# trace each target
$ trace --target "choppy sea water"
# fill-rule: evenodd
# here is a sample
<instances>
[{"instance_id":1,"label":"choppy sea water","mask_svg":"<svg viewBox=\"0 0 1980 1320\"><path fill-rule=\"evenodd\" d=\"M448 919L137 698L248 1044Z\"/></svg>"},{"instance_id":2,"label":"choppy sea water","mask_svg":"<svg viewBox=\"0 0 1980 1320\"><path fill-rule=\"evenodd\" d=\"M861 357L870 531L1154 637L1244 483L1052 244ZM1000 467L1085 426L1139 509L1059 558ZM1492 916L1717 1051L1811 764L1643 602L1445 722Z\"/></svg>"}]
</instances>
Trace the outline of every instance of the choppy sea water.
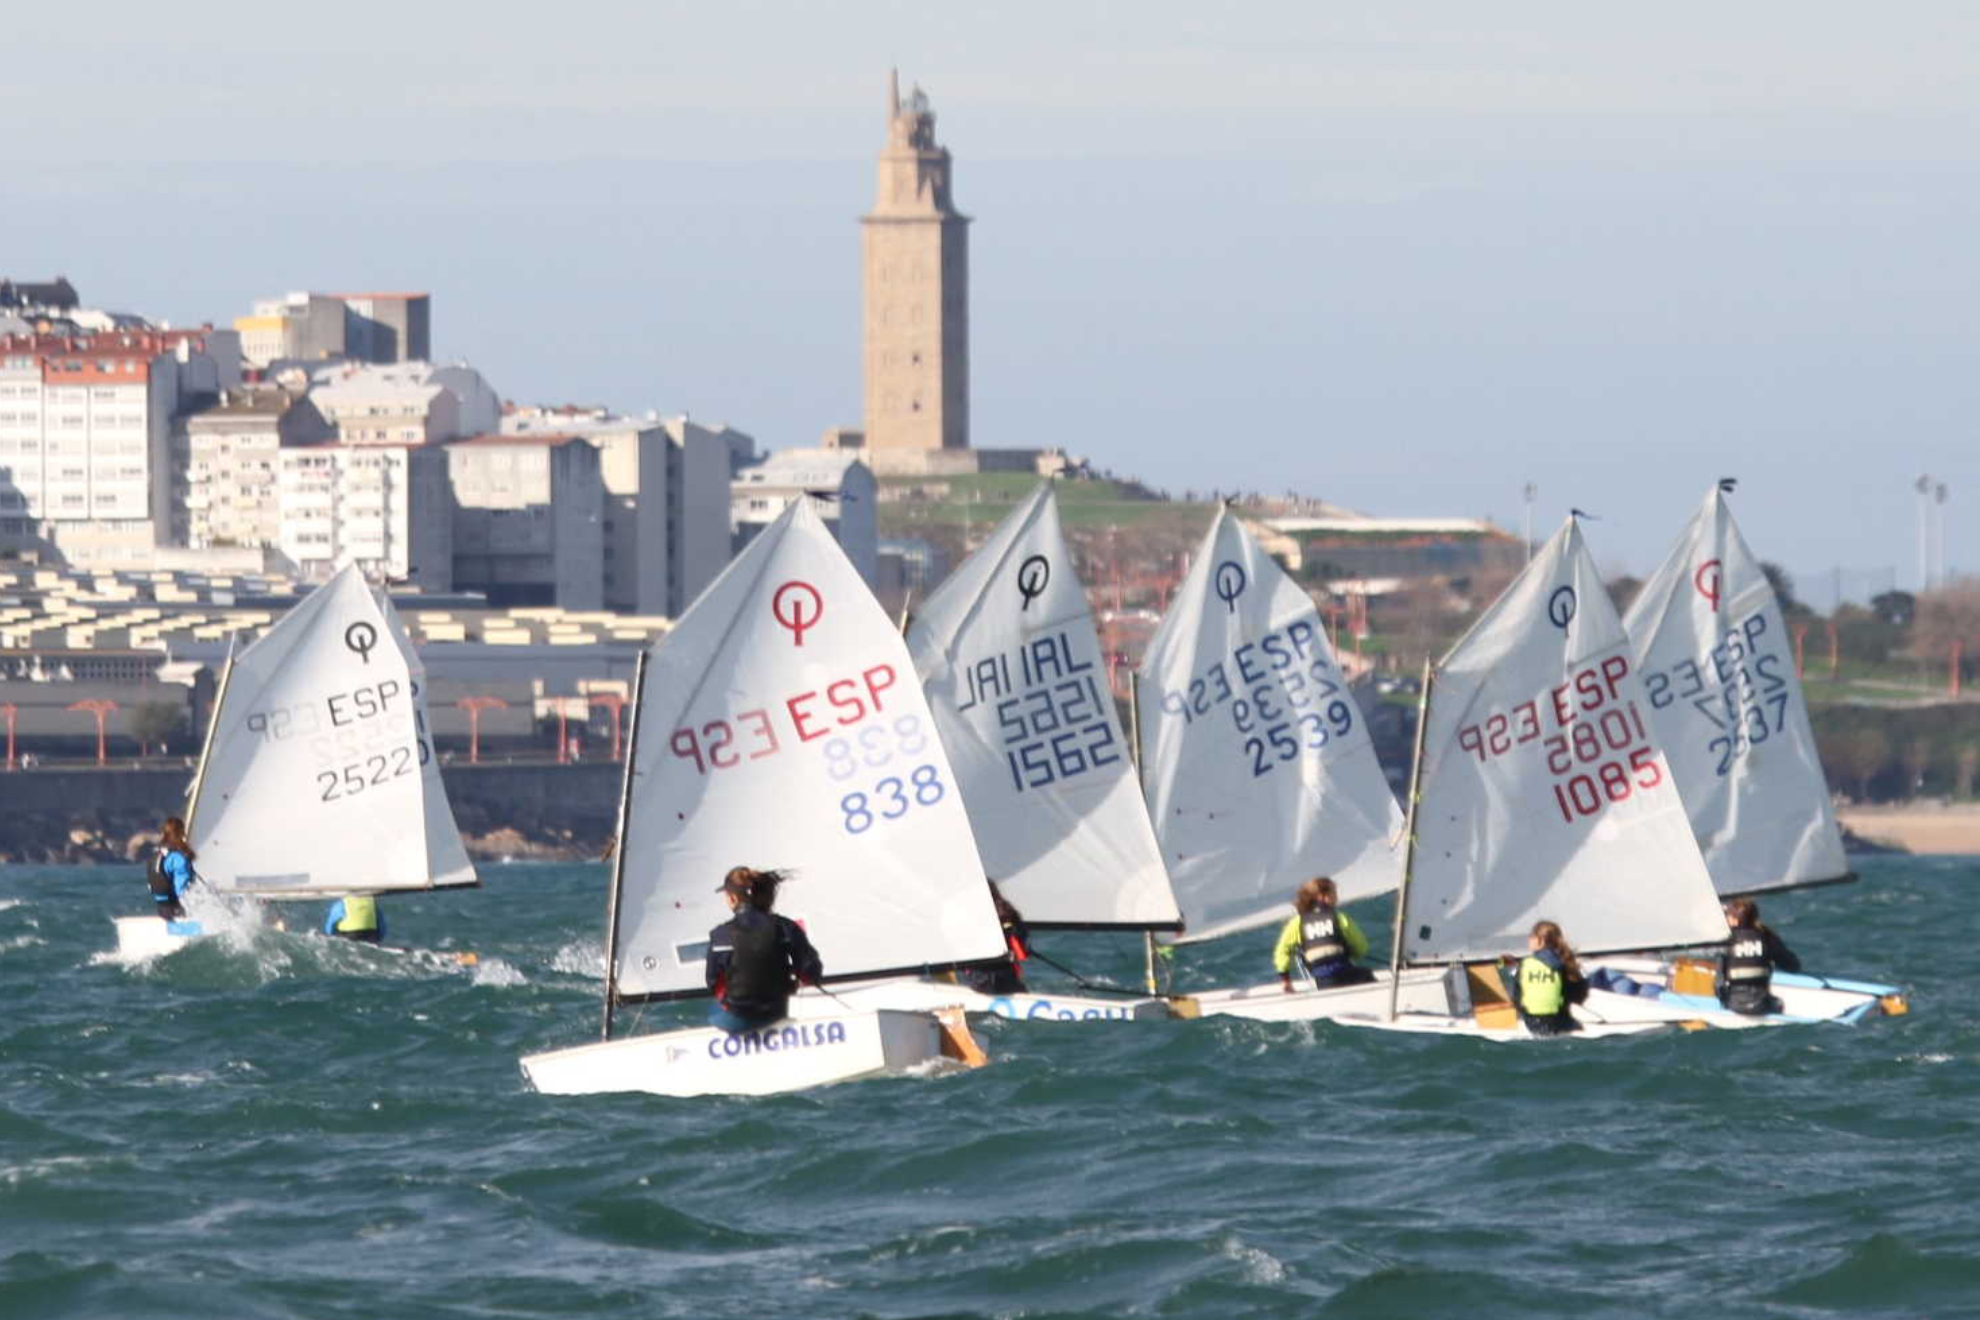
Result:
<instances>
[{"instance_id":1,"label":"choppy sea water","mask_svg":"<svg viewBox=\"0 0 1980 1320\"><path fill-rule=\"evenodd\" d=\"M1914 1013L1858 1025L1511 1044L1233 1021L983 1025L994 1066L958 1076L875 1080L769 1099L548 1098L524 1088L516 1057L595 1036L605 872L590 866L488 866L483 890L388 899L393 942L479 952L475 969L275 932L208 941L145 966L116 963L110 916L147 910L137 868L0 870L0 1316L342 1317L717 1316L1980 1316L1980 966L1971 911L1980 859L1864 859L1861 884L1773 897L1765 912L1814 970L1907 984ZM1259 932L1181 954L1184 988L1264 978L1271 933ZM1141 953L1133 937L1046 934L1043 951L1088 975L1138 981ZM1384 904L1357 909L1379 948L1387 948ZM643 1026L669 1025L694 1009L648 1010Z\"/></svg>"}]
</instances>

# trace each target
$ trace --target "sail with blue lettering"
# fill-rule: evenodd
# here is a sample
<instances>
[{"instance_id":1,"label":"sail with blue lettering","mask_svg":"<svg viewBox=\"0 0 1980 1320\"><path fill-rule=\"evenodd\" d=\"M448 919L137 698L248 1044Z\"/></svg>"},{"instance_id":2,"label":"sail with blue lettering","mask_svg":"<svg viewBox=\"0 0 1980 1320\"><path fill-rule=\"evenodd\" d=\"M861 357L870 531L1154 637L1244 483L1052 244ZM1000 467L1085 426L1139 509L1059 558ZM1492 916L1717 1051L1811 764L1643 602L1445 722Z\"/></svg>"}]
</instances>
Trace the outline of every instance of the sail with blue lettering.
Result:
<instances>
[{"instance_id":1,"label":"sail with blue lettering","mask_svg":"<svg viewBox=\"0 0 1980 1320\"><path fill-rule=\"evenodd\" d=\"M355 566L347 567L303 600L233 660L189 824L202 879L217 890L273 897L301 897L470 884L477 880L454 826L424 718L423 669L382 599L368 588Z\"/></svg>"},{"instance_id":2,"label":"sail with blue lettering","mask_svg":"<svg viewBox=\"0 0 1980 1320\"><path fill-rule=\"evenodd\" d=\"M1088 599L1063 536L1052 486L1042 482L925 602L908 634L908 643L949 758L955 769L984 864L1003 892L1034 927L1173 929L1181 918L1141 796L1129 745L1119 723Z\"/></svg>"},{"instance_id":3,"label":"sail with blue lettering","mask_svg":"<svg viewBox=\"0 0 1980 1320\"><path fill-rule=\"evenodd\" d=\"M1841 879L1849 872L1799 680L1794 645L1771 585L1740 533L1722 492L1713 487L1665 562L1640 593L1624 621L1646 684L1647 713L1667 755L1708 869L1720 894L1753 893Z\"/></svg>"},{"instance_id":4,"label":"sail with blue lettering","mask_svg":"<svg viewBox=\"0 0 1980 1320\"><path fill-rule=\"evenodd\" d=\"M1553 920L1577 950L1589 953L1724 941L1726 926L1659 742L1631 647L1575 521L1571 518L1438 665L1424 738L1415 854L1406 896L1404 959L1419 964L1523 953L1534 922Z\"/></svg>"},{"instance_id":5,"label":"sail with blue lettering","mask_svg":"<svg viewBox=\"0 0 1980 1320\"><path fill-rule=\"evenodd\" d=\"M1139 698L1146 800L1191 940L1201 940L1283 919L1295 887L1313 875L1333 876L1344 902L1395 889L1399 877L1402 814L1376 760L1365 718L1337 664L1312 600L1259 546L1229 510L1220 510L1141 664Z\"/></svg>"},{"instance_id":6,"label":"sail with blue lettering","mask_svg":"<svg viewBox=\"0 0 1980 1320\"><path fill-rule=\"evenodd\" d=\"M831 980L997 959L1006 948L955 776L900 634L804 497L731 562L652 650L639 709L613 973L621 1001L705 995L706 936L730 914L716 888L733 866L788 872L776 909L804 926Z\"/></svg>"}]
</instances>

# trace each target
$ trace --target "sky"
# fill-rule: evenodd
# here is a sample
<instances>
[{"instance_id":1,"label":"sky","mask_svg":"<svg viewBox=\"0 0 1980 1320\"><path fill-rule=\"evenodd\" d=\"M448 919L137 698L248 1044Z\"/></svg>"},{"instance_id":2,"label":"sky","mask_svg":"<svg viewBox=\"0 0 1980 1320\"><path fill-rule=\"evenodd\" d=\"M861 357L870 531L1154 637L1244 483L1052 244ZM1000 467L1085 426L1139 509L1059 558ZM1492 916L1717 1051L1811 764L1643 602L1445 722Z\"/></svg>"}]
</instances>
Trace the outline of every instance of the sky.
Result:
<instances>
[{"instance_id":1,"label":"sky","mask_svg":"<svg viewBox=\"0 0 1980 1320\"><path fill-rule=\"evenodd\" d=\"M788 447L861 420L858 217L870 204L889 68L929 91L971 228L972 436L979 446L1059 446L1167 490L1294 490L1374 514L1485 516L1518 533L1529 482L1536 537L1577 507L1605 572L1648 575L1714 479L1738 476L1735 512L1757 554L1785 565L1810 603L1920 583L1920 475L1946 487L1931 559L1958 573L1980 555L1965 508L1980 508L1980 242L1980 8L1955 3L1497 4L1054 0L1050 3L591 3L480 9L356 1L326 9L104 2L85 21L44 5L10 16L0 155L0 273L31 279L66 273L88 302L183 324L228 323L255 300L293 290L428 289L436 357L474 362L506 398L682 412Z\"/></svg>"}]
</instances>

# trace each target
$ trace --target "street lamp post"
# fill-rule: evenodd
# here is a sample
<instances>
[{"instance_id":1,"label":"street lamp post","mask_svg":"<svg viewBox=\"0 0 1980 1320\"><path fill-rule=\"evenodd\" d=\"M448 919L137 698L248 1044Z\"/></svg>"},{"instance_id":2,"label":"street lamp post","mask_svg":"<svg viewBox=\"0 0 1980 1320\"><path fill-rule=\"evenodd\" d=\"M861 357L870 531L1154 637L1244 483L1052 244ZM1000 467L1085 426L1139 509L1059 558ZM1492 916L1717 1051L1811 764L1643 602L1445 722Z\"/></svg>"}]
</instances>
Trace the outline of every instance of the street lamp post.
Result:
<instances>
[{"instance_id":1,"label":"street lamp post","mask_svg":"<svg viewBox=\"0 0 1980 1320\"><path fill-rule=\"evenodd\" d=\"M587 694L588 704L605 706L610 713L612 742L611 758L616 764L621 758L621 712L627 701L624 696L613 692L594 692Z\"/></svg>"},{"instance_id":2,"label":"street lamp post","mask_svg":"<svg viewBox=\"0 0 1980 1320\"><path fill-rule=\"evenodd\" d=\"M478 764L479 716L484 709L506 709L509 703L499 697L483 695L460 697L456 703L457 707L465 710L469 713L471 734L470 749L470 764Z\"/></svg>"},{"instance_id":3,"label":"street lamp post","mask_svg":"<svg viewBox=\"0 0 1980 1320\"><path fill-rule=\"evenodd\" d=\"M0 703L0 715L5 718L7 729L7 742L5 762L5 770L12 771L17 769L15 741L15 730L18 707L12 703Z\"/></svg>"},{"instance_id":4,"label":"street lamp post","mask_svg":"<svg viewBox=\"0 0 1980 1320\"><path fill-rule=\"evenodd\" d=\"M106 729L106 716L119 707L115 701L107 699L85 699L72 703L66 708L70 711L86 711L94 714L97 726L98 747L97 762L99 767L107 766Z\"/></svg>"}]
</instances>

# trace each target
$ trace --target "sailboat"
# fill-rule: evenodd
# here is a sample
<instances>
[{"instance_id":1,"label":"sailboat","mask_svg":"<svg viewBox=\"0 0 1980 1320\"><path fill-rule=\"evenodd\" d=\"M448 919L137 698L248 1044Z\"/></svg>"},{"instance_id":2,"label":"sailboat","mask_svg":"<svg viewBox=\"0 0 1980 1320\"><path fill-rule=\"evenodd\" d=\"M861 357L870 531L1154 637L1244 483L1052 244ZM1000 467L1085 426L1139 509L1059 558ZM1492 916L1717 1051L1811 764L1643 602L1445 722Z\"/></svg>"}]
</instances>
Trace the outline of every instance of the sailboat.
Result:
<instances>
[{"instance_id":1,"label":"sailboat","mask_svg":"<svg viewBox=\"0 0 1980 1320\"><path fill-rule=\"evenodd\" d=\"M990 963L1004 954L1004 940L956 781L902 639L807 500L799 498L710 585L641 665L607 916L603 1038L598 1042L526 1056L520 1066L535 1090L553 1095L640 1090L666 1095L767 1094L982 1055L960 1015L853 1006L734 1035L709 1026L613 1037L614 1013L620 1006L705 997L707 935L730 916L716 888L734 865L789 872L778 910L803 925L831 984Z\"/></svg>"},{"instance_id":2,"label":"sailboat","mask_svg":"<svg viewBox=\"0 0 1980 1320\"><path fill-rule=\"evenodd\" d=\"M1710 488L1668 557L1634 601L1624 621L1646 689L1645 714L1666 756L1713 883L1721 896L1754 895L1852 880L1797 671L1794 644L1771 584L1737 527L1726 498L1728 481ZM1773 990L1785 1020L1844 1019L1905 1010L1900 987L1776 972ZM1603 965L1642 984L1690 991L1707 1013L1716 1010L1709 967L1657 958L1603 959Z\"/></svg>"},{"instance_id":3,"label":"sailboat","mask_svg":"<svg viewBox=\"0 0 1980 1320\"><path fill-rule=\"evenodd\" d=\"M1140 794L1129 744L1119 725L1088 600L1064 538L1052 485L1043 481L925 602L906 637L940 737L951 762L986 871L1033 930L1176 930L1181 919ZM918 980L881 983L845 996L856 1003L927 1007L949 1004L1020 1020L1100 1021L1169 1016L1163 999L1029 992L988 995L958 984Z\"/></svg>"},{"instance_id":4,"label":"sailboat","mask_svg":"<svg viewBox=\"0 0 1980 1320\"><path fill-rule=\"evenodd\" d=\"M191 892L295 900L478 884L448 803L426 718L423 665L384 593L371 590L353 564L307 596L257 640L229 658L221 679L185 816L201 882ZM121 956L136 959L168 952L207 932L204 922L147 916L115 918Z\"/></svg>"},{"instance_id":5,"label":"sailboat","mask_svg":"<svg viewBox=\"0 0 1980 1320\"><path fill-rule=\"evenodd\" d=\"M1527 1035L1499 984L1493 962L1523 955L1534 922L1553 920L1581 953L1694 945L1725 938L1725 921L1655 729L1647 717L1648 699L1630 644L1572 517L1425 678L1405 875L1399 897L1392 962L1397 968L1445 966L1449 1003L1440 1011L1402 1003L1381 1014L1337 1015L1351 1025L1512 1038ZM1589 1003L1575 1009L1587 1035L1653 1030L1683 1017L1651 1000L1591 991Z\"/></svg>"},{"instance_id":6,"label":"sailboat","mask_svg":"<svg viewBox=\"0 0 1980 1320\"><path fill-rule=\"evenodd\" d=\"M1311 599L1263 550L1228 508L1220 508L1139 668L1136 694L1147 807L1187 928L1181 942L1208 940L1284 921L1296 886L1312 876L1332 876L1344 903L1391 891L1398 885L1403 818L1376 759L1364 715L1347 686ZM1175 1003L1183 1015L1230 1013L1268 1019L1302 1019L1387 1003L1387 983L1285 993L1277 982L1182 996ZM1441 994L1439 973L1412 975L1411 993Z\"/></svg>"}]
</instances>

